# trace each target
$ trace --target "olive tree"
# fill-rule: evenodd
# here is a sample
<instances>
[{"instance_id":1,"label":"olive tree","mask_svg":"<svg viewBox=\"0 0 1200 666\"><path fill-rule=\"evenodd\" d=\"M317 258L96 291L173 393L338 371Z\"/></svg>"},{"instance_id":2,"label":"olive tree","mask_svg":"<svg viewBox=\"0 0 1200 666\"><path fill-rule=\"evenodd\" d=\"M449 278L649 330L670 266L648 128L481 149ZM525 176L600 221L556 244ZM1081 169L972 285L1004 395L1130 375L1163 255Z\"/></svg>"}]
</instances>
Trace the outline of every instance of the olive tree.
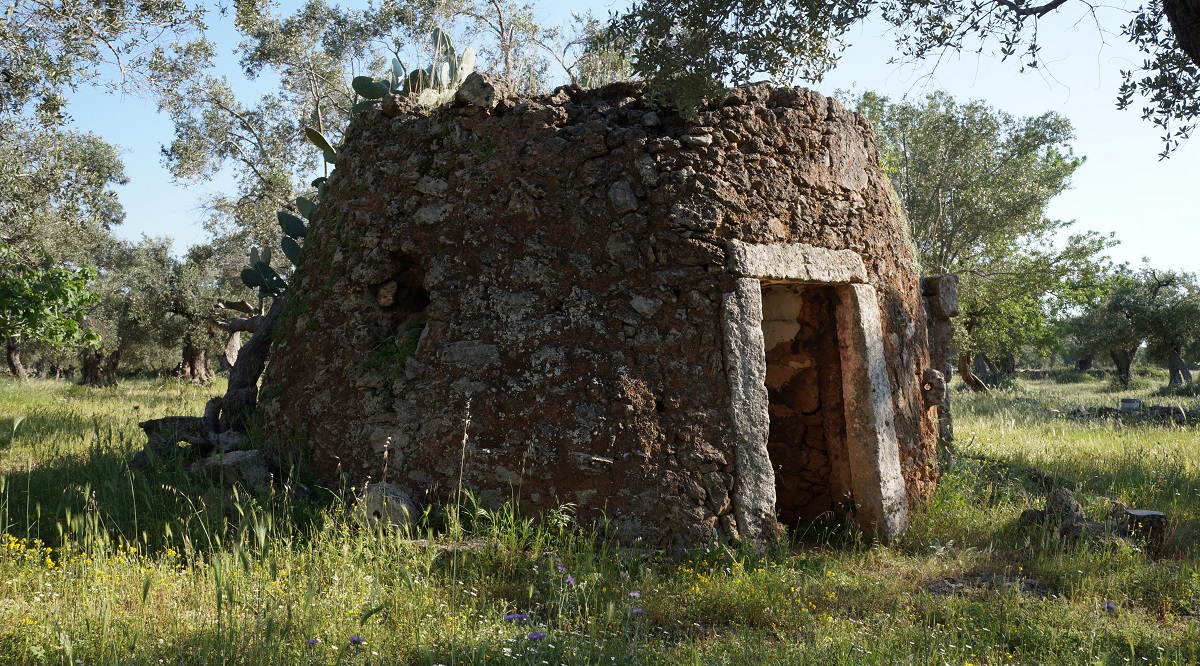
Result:
<instances>
[{"instance_id":1,"label":"olive tree","mask_svg":"<svg viewBox=\"0 0 1200 666\"><path fill-rule=\"evenodd\" d=\"M895 101L869 93L860 97L856 107L870 118L876 129L882 164L897 192L908 219L918 261L924 274L958 273L961 313L954 341L959 350L959 370L967 384L980 391L984 385L971 370L971 358L979 353L992 372L1012 373L1018 352L1030 348L1045 354L1059 346L1062 336L1059 321L1095 287L1105 265L1099 254L1113 242L1095 233L1073 234L1060 242L1060 236L1071 224L1044 216L1049 201L1069 186L1071 176L1084 160L1071 152L1072 129L1068 120L1054 113L1019 119L980 102L960 103L941 91L919 102Z\"/></svg>"},{"instance_id":2,"label":"olive tree","mask_svg":"<svg viewBox=\"0 0 1200 666\"><path fill-rule=\"evenodd\" d=\"M1118 381L1128 384L1131 379L1131 364L1138 350L1144 347L1148 357L1165 363L1169 371L1169 386L1191 384L1192 377L1184 357L1200 353L1200 287L1194 274L1177 271L1163 271L1145 265L1136 272L1125 268L1114 273L1107 282L1105 292L1080 312L1073 323L1073 331L1081 347L1097 351L1108 351L1116 366Z\"/></svg>"},{"instance_id":3,"label":"olive tree","mask_svg":"<svg viewBox=\"0 0 1200 666\"><path fill-rule=\"evenodd\" d=\"M627 44L634 73L656 82L659 93L685 107L720 91L721 84L739 84L765 73L778 80L803 79L816 82L833 66L851 25L873 15L893 26L897 60L919 60L961 50L992 53L1016 61L1022 70L1041 67L1042 20L1055 13L1075 11L1088 17L1104 34L1121 34L1145 54L1144 61L1120 72L1124 80L1117 94L1119 106L1130 107L1136 97L1144 100L1142 114L1164 130L1167 155L1193 130L1200 115L1200 5L1193 0L1149 0L1133 9L1105 8L1102 12L1085 0L939 0L693 0L635 0L628 9L612 18L612 35Z\"/></svg>"}]
</instances>

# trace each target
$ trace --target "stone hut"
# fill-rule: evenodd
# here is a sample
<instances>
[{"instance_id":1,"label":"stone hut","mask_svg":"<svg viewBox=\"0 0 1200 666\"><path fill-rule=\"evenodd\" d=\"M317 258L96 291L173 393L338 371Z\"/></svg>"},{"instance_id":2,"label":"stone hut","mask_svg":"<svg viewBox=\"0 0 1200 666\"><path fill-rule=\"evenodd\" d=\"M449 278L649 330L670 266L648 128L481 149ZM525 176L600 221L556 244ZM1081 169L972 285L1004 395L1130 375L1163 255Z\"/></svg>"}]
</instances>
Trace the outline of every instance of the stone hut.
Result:
<instances>
[{"instance_id":1,"label":"stone hut","mask_svg":"<svg viewBox=\"0 0 1200 666\"><path fill-rule=\"evenodd\" d=\"M535 99L508 97L474 74L452 105L421 112L395 96L355 117L310 230L278 327L258 411L268 448L305 448L323 479L382 484L420 504L449 498L460 482L488 503L516 499L527 512L573 503L584 521L605 517L623 540L661 547L687 546L710 538L715 530L733 539L769 540L780 530L825 516L848 515L869 532L888 537L905 529L908 508L927 499L936 481L936 431L920 285L902 213L878 162L870 124L833 100L804 89L740 88L690 120L651 105L638 84L617 84L590 92L569 86Z\"/></svg>"}]
</instances>

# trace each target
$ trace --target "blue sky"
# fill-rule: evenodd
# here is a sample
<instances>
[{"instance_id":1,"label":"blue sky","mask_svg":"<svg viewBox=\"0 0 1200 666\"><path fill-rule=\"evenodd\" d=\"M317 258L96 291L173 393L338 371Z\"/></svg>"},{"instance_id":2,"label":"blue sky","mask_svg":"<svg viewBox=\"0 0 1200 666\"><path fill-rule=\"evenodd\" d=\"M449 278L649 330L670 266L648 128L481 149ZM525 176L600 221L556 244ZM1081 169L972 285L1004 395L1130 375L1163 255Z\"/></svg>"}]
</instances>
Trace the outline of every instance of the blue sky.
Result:
<instances>
[{"instance_id":1,"label":"blue sky","mask_svg":"<svg viewBox=\"0 0 1200 666\"><path fill-rule=\"evenodd\" d=\"M839 90L873 90L894 98L918 98L942 88L961 100L978 99L1018 116L1035 115L1053 110L1071 119L1076 129L1075 152L1088 160L1076 173L1073 188L1054 200L1047 214L1057 219L1076 220L1075 228L1115 233L1121 244L1111 251L1114 260L1136 264L1145 256L1156 266L1200 271L1200 207L1195 203L1200 187L1200 141L1192 141L1167 160L1157 159L1162 147L1159 131L1141 118L1140 107L1122 112L1114 108L1120 69L1131 69L1142 57L1118 35L1104 35L1080 13L1055 15L1043 27L1043 54L1048 66L1039 71L1019 73L1017 64L983 56L950 54L935 67L888 65L892 43L885 26L871 22L858 25L847 38L851 43L838 67L813 88L830 95ZM170 142L173 128L167 117L157 114L153 104L140 99L82 91L70 106L77 128L89 130L122 147L130 184L118 189L128 217L118 232L129 239L146 235L174 237L178 251L203 240L201 200L227 183L217 182L189 188L173 183L159 161L159 147ZM610 2L542 2L539 10L548 22L564 21L571 11L591 10L602 17L617 4ZM228 19L210 17L227 67L236 74L236 58L228 54L237 42ZM1113 31L1125 20L1116 9L1100 17Z\"/></svg>"}]
</instances>

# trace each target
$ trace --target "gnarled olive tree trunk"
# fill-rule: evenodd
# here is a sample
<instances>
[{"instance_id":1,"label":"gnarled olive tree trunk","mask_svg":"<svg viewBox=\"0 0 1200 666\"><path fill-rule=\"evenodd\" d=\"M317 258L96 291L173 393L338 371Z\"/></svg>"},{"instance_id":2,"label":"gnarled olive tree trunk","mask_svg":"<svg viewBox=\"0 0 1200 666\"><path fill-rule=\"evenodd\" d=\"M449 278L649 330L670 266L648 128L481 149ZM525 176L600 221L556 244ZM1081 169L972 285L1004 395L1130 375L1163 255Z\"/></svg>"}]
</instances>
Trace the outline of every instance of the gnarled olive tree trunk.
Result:
<instances>
[{"instance_id":1,"label":"gnarled olive tree trunk","mask_svg":"<svg viewBox=\"0 0 1200 666\"><path fill-rule=\"evenodd\" d=\"M1109 354L1116 367L1116 374L1118 382L1126 385L1131 382L1131 366L1136 352L1136 348L1131 350L1117 349L1109 350Z\"/></svg>"},{"instance_id":2,"label":"gnarled olive tree trunk","mask_svg":"<svg viewBox=\"0 0 1200 666\"><path fill-rule=\"evenodd\" d=\"M1186 363L1182 358L1179 349L1171 349L1168 355L1169 382L1169 386L1174 387L1192 383L1192 375Z\"/></svg>"},{"instance_id":3,"label":"gnarled olive tree trunk","mask_svg":"<svg viewBox=\"0 0 1200 666\"><path fill-rule=\"evenodd\" d=\"M109 354L104 363L104 378L107 385L117 385L117 376L121 355L120 348Z\"/></svg>"},{"instance_id":4,"label":"gnarled olive tree trunk","mask_svg":"<svg viewBox=\"0 0 1200 666\"><path fill-rule=\"evenodd\" d=\"M958 369L960 376L966 385L974 392L987 393L989 390L985 383L972 371L972 355L968 352L960 352L958 359Z\"/></svg>"},{"instance_id":5,"label":"gnarled olive tree trunk","mask_svg":"<svg viewBox=\"0 0 1200 666\"><path fill-rule=\"evenodd\" d=\"M279 296L265 315L259 315L224 323L221 328L252 333L250 340L241 348L231 371L225 396L212 398L206 406L204 416L173 416L149 420L139 424L148 436L147 449L155 455L160 455L159 447L165 443L173 445L181 437L194 445L205 455L226 438L221 436L231 432L246 434L250 420L257 405L258 383L269 357L273 328L285 301ZM174 451L174 446L167 446L165 450Z\"/></svg>"},{"instance_id":6,"label":"gnarled olive tree trunk","mask_svg":"<svg viewBox=\"0 0 1200 666\"><path fill-rule=\"evenodd\" d=\"M173 373L175 377L188 380L194 383L206 383L212 380L214 376L207 350L201 345L194 344L191 339L186 339L182 350L180 363L176 367Z\"/></svg>"},{"instance_id":7,"label":"gnarled olive tree trunk","mask_svg":"<svg viewBox=\"0 0 1200 666\"><path fill-rule=\"evenodd\" d=\"M98 350L91 347L86 347L82 354L82 362L83 370L82 383L87 386L98 387L104 387L104 381L102 363L102 358Z\"/></svg>"},{"instance_id":8,"label":"gnarled olive tree trunk","mask_svg":"<svg viewBox=\"0 0 1200 666\"><path fill-rule=\"evenodd\" d=\"M286 299L281 296L276 298L266 314L249 318L239 330L253 331L251 339L238 350L236 361L231 371L227 391L221 403L219 431L233 430L245 433L248 419L252 416L257 405L258 383L268 359L273 338L273 329Z\"/></svg>"},{"instance_id":9,"label":"gnarled olive tree trunk","mask_svg":"<svg viewBox=\"0 0 1200 666\"><path fill-rule=\"evenodd\" d=\"M9 336L6 342L8 367L14 376L23 381L27 379L27 374L20 358L20 338L17 336Z\"/></svg>"}]
</instances>

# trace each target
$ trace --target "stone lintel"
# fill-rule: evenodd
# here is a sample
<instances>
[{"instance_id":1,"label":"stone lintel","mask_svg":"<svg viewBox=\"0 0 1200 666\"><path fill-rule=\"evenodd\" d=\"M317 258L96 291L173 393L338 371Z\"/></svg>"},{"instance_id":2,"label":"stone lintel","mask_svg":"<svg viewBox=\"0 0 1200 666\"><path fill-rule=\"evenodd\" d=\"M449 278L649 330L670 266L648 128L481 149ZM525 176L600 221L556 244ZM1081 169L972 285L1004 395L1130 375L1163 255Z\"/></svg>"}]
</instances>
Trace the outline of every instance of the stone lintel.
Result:
<instances>
[{"instance_id":1,"label":"stone lintel","mask_svg":"<svg viewBox=\"0 0 1200 666\"><path fill-rule=\"evenodd\" d=\"M831 250L805 244L748 244L738 240L729 240L727 247L727 268L734 276L764 280L777 280L800 283L840 284L863 283L867 281L866 269L860 256L851 250Z\"/></svg>"},{"instance_id":2,"label":"stone lintel","mask_svg":"<svg viewBox=\"0 0 1200 666\"><path fill-rule=\"evenodd\" d=\"M895 428L892 390L885 363L880 310L875 288L864 284L849 284L837 288L838 339L841 359L846 430L846 447L850 463L851 485L856 506L855 520L864 532L890 538L903 532L908 523L905 486L900 467L898 442Z\"/></svg>"},{"instance_id":3,"label":"stone lintel","mask_svg":"<svg viewBox=\"0 0 1200 666\"><path fill-rule=\"evenodd\" d=\"M736 477L732 502L735 521L741 538L761 543L775 536L776 517L775 512L776 496L775 479L767 449L769 424L765 347L762 325L763 314L760 280L751 278L737 279L734 291L724 294L722 306L722 325L725 370L730 386L730 407L736 447Z\"/></svg>"}]
</instances>

